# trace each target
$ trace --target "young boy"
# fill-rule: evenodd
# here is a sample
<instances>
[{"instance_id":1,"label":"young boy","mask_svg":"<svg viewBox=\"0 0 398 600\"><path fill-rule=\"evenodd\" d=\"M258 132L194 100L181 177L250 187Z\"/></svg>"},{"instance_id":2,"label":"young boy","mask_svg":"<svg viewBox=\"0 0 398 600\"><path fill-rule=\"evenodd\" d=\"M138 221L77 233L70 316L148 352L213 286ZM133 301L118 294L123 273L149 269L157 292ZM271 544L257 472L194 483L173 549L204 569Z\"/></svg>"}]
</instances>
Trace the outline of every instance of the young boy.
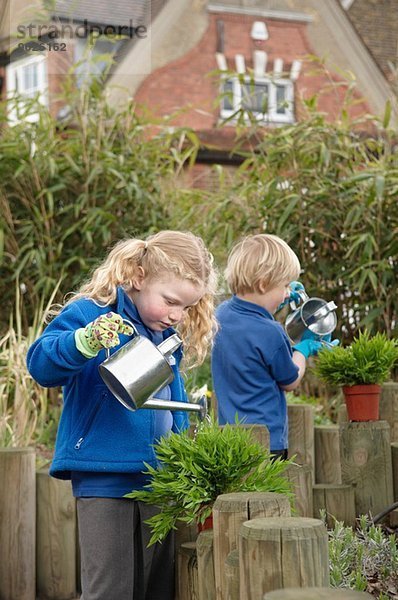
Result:
<instances>
[{"instance_id":1,"label":"young boy","mask_svg":"<svg viewBox=\"0 0 398 600\"><path fill-rule=\"evenodd\" d=\"M214 388L218 403L218 419L220 424L235 423L236 416L245 423L266 425L269 431L271 453L277 457L287 458L288 439L287 410L285 392L295 389L299 384L305 372L307 358L316 353L323 345L315 339L307 339L294 346L292 350L289 340L281 324L274 320L273 314L291 295L290 283L299 277L300 263L292 249L281 239L275 235L259 234L245 238L234 247L229 256L225 275L233 296L218 307L216 314L219 324L212 355L212 371Z\"/></svg>"}]
</instances>

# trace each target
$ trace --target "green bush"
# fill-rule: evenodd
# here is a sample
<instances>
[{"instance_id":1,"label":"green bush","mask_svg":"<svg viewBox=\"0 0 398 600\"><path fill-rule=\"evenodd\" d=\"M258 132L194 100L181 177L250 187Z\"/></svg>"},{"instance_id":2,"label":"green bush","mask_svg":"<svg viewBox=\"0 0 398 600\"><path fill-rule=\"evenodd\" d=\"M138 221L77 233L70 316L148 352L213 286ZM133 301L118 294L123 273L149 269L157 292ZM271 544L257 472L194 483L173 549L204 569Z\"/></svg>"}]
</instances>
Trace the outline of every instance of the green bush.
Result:
<instances>
[{"instance_id":1,"label":"green bush","mask_svg":"<svg viewBox=\"0 0 398 600\"><path fill-rule=\"evenodd\" d=\"M381 384L389 378L392 369L398 360L398 340L388 340L385 334L379 333L371 337L367 331L356 337L350 346L344 348L339 346L333 348L321 350L315 360L314 373L322 380L333 385L340 385L347 386L361 384Z\"/></svg>"},{"instance_id":2,"label":"green bush","mask_svg":"<svg viewBox=\"0 0 398 600\"><path fill-rule=\"evenodd\" d=\"M359 526L356 530L351 527L347 527L336 521L334 527L329 533L330 584L333 588L345 588L372 593L380 600L386 600L396 598L398 594L398 545L395 535L387 535L381 527L374 525L363 515L359 520Z\"/></svg>"},{"instance_id":3,"label":"green bush","mask_svg":"<svg viewBox=\"0 0 398 600\"><path fill-rule=\"evenodd\" d=\"M132 492L126 496L160 507L162 511L148 520L152 530L151 543L162 540L180 519L188 523L203 522L211 513L214 502L220 494L244 491L263 491L283 493L292 498L291 485L282 474L290 462L277 460L271 463L269 452L254 439L250 429L228 425L221 428L212 420L200 424L194 438L190 437L188 432L168 436L161 439L155 450L159 465L158 469L147 465L146 473L152 477L145 490Z\"/></svg>"}]
</instances>

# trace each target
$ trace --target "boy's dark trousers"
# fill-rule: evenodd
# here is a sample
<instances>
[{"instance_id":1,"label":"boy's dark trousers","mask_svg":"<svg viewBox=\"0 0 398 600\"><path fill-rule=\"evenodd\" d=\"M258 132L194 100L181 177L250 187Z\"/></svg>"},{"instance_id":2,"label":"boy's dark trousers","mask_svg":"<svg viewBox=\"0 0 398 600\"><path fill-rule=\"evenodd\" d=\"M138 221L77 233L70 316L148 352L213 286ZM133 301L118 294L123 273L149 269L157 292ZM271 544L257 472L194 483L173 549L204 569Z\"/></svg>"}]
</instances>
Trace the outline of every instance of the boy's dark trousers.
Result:
<instances>
[{"instance_id":1,"label":"boy's dark trousers","mask_svg":"<svg viewBox=\"0 0 398 600\"><path fill-rule=\"evenodd\" d=\"M146 548L151 536L149 526L143 522L157 512L157 508L131 499L93 498L77 498L77 504L81 558L82 600L174 600L174 537L173 533L161 544L156 544Z\"/></svg>"},{"instance_id":2,"label":"boy's dark trousers","mask_svg":"<svg viewBox=\"0 0 398 600\"><path fill-rule=\"evenodd\" d=\"M270 460L272 462L278 459L279 458L282 460L287 460L288 456L288 450L286 449L282 449L284 450L276 450L272 451L271 449L271 454L272 456Z\"/></svg>"}]
</instances>

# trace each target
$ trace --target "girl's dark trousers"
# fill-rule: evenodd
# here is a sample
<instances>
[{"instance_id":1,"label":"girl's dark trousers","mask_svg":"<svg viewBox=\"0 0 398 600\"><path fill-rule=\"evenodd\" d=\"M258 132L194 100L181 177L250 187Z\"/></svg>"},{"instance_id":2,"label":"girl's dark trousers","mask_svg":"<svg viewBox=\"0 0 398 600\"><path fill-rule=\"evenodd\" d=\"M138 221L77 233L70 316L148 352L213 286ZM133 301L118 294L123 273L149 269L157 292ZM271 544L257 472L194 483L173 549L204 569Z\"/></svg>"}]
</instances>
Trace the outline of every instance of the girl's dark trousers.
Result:
<instances>
[{"instance_id":1,"label":"girl's dark trousers","mask_svg":"<svg viewBox=\"0 0 398 600\"><path fill-rule=\"evenodd\" d=\"M174 600L174 536L172 532L164 542L147 547L151 535L148 525L143 522L157 512L157 508L134 500L122 498L77 498L77 504L81 558L81 571L82 593L81 600Z\"/></svg>"}]
</instances>

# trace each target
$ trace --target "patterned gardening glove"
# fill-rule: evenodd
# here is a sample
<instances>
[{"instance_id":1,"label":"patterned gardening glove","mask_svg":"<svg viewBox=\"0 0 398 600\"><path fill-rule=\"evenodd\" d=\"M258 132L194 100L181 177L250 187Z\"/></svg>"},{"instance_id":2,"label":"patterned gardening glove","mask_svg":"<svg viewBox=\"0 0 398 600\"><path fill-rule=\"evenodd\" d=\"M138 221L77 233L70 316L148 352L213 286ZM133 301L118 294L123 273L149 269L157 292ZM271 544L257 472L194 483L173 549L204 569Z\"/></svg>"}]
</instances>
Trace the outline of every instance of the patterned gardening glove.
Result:
<instances>
[{"instance_id":1,"label":"patterned gardening glove","mask_svg":"<svg viewBox=\"0 0 398 600\"><path fill-rule=\"evenodd\" d=\"M305 289L302 283L298 281L292 281L289 285L290 291L290 295L277 307L277 312L285 306L291 302L296 302L294 303L299 304L302 299L299 292L304 292L305 294Z\"/></svg>"},{"instance_id":2,"label":"patterned gardening glove","mask_svg":"<svg viewBox=\"0 0 398 600\"><path fill-rule=\"evenodd\" d=\"M122 318L119 314L112 312L108 312L91 322L83 328L76 330L75 335L76 348L87 358L91 358L97 355L101 349L105 348L107 349L119 345L120 342L118 334L132 335L134 331L132 327L123 322Z\"/></svg>"}]
</instances>

